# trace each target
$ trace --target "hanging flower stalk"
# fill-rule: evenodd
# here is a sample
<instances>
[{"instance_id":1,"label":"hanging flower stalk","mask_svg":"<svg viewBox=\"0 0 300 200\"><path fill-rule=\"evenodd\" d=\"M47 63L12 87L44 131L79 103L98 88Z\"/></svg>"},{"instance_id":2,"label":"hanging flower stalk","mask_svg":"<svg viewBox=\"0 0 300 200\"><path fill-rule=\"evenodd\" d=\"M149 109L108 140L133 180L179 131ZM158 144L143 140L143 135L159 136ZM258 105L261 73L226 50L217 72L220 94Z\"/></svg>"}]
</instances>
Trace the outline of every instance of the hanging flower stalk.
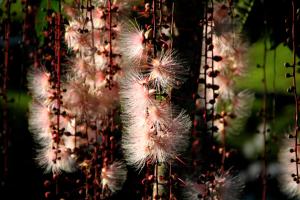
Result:
<instances>
[{"instance_id":1,"label":"hanging flower stalk","mask_svg":"<svg viewBox=\"0 0 300 200\"><path fill-rule=\"evenodd\" d=\"M145 194L144 198L149 199L152 195L152 199L167 198L169 191L167 188L168 180L168 164L178 156L188 146L189 131L191 124L189 117L184 110L178 108L171 103L171 89L179 87L187 75L187 70L179 59L177 53L171 48L172 40L172 18L166 17L170 15L165 2L154 0L147 4L146 2L141 21L142 25L132 22L127 24L121 37L121 50L128 66L125 77L121 85L121 101L123 108L123 112L122 116L124 133L122 139L122 145L127 162L138 170L142 170L146 166L151 166L153 175L148 174L145 180L152 186L152 191Z\"/></svg>"},{"instance_id":2,"label":"hanging flower stalk","mask_svg":"<svg viewBox=\"0 0 300 200\"><path fill-rule=\"evenodd\" d=\"M291 31L289 34L289 38L291 38L292 44L293 55L292 64L285 63L285 67L292 69L292 73L287 73L286 76L288 78L292 78L292 86L288 90L289 93L293 94L295 102L294 125L294 129L289 135L289 137L284 140L283 144L278 156L281 167L281 171L279 175L280 187L282 191L292 198L294 197L299 198L300 196L300 189L299 185L300 181L299 172L300 174L299 163L299 155L300 151L299 146L299 97L297 91L297 84L296 61L297 54L296 47L296 38L297 34L296 30L296 24L299 23L299 16L297 19L297 12L296 14L297 5L295 0L291 1L291 17L288 21L291 25Z\"/></svg>"},{"instance_id":3,"label":"hanging flower stalk","mask_svg":"<svg viewBox=\"0 0 300 200\"><path fill-rule=\"evenodd\" d=\"M121 76L121 57L117 41L120 28L120 15L127 7L127 3L122 1L94 1L87 0L73 6L65 5L64 9L68 16L69 23L66 27L64 38L68 47L74 55L69 62L69 67L65 70L67 74L63 78L59 85L55 83L59 77L54 73L43 69L34 71L29 76L30 81L29 86L33 94L34 100L31 110L30 127L42 147L39 157L40 163L48 171L57 174L62 171L71 172L78 168L86 175L86 180L80 194L88 198L92 196L96 199L107 198L117 191L121 189L127 174L126 168L122 162L117 161L116 152L118 145L114 134L118 133L117 129L116 118L118 103L118 80ZM56 152L50 145L51 141L56 141ZM55 138L45 132L52 132L54 128ZM37 117L41 114L45 116L44 120ZM59 116L59 120L54 120L55 116Z\"/></svg>"},{"instance_id":4,"label":"hanging flower stalk","mask_svg":"<svg viewBox=\"0 0 300 200\"><path fill-rule=\"evenodd\" d=\"M235 27L232 19L229 14L229 7L222 3L213 3L213 1L206 1L205 17L202 22L203 26L203 59L202 64L203 68L200 70L199 89L199 94L200 98L196 101L198 109L203 110L203 118L206 125L204 128L204 133L209 133L213 136L221 139L221 147L217 149L221 156L221 162L214 160L210 160L207 165L211 164L207 171L201 173L202 178L197 177L197 183L193 183L194 187L194 194L188 185L186 189L187 199L193 194L201 199L238 199L240 193L243 188L243 185L239 177L234 178L236 183L233 184L238 187L227 187L233 176L230 171L226 170L225 160L230 155L226 148L226 138L228 134L236 134L244 124L245 119L249 116L254 95L247 91L236 93L234 89L236 77L242 76L246 69L245 57L246 49L245 45L234 31ZM211 147L207 147L212 150L216 149L211 137L203 137L210 140ZM213 193L209 187L214 187L219 188ZM194 145L199 145L196 139ZM222 181L216 181L221 177Z\"/></svg>"},{"instance_id":5,"label":"hanging flower stalk","mask_svg":"<svg viewBox=\"0 0 300 200\"><path fill-rule=\"evenodd\" d=\"M213 77L214 82L218 89L218 93L217 94L210 91L207 94L209 99L216 97L216 102L215 106L216 112L214 123L217 128L215 133L219 133L224 143L225 141L226 134L238 134L238 133L245 122L250 113L253 100L253 94L248 91L235 92L235 81L237 77L244 76L247 64L246 61L246 48L245 44L241 39L238 34L235 33L235 26L229 14L229 7L224 4L215 3L213 7L214 8L211 35L213 48L212 53L213 65L215 70L208 71L206 76ZM226 151L222 149L223 161ZM225 143L222 147L225 148Z\"/></svg>"},{"instance_id":6,"label":"hanging flower stalk","mask_svg":"<svg viewBox=\"0 0 300 200\"><path fill-rule=\"evenodd\" d=\"M65 134L73 131L69 124L71 123L70 119L66 114L65 108L63 106L62 95L65 91L61 86L61 62L63 51L61 47L61 38L62 34L61 29L61 15L60 11L55 13L52 9L47 9L47 21L48 27L45 31L45 40L46 44L43 48L42 68L33 68L28 74L28 86L33 98L30 108L29 125L29 129L33 134L35 141L38 145L37 154L37 163L44 168L46 172L53 172L53 182L55 185L55 190L54 194L48 190L45 194L45 198L56 197L60 196L58 180L58 176L61 171L71 172L75 170L75 161L67 141Z\"/></svg>"},{"instance_id":7,"label":"hanging flower stalk","mask_svg":"<svg viewBox=\"0 0 300 200\"><path fill-rule=\"evenodd\" d=\"M3 149L2 154L4 159L3 160L3 177L6 179L8 175L8 160L9 140L9 136L8 115L8 98L7 94L8 84L8 74L10 55L10 27L11 5L12 1L8 0L6 1L5 2L5 13L6 15L4 21L3 19L4 29L4 63L1 76L2 80L2 85L0 94L3 100L2 111L2 131L0 135L2 141Z\"/></svg>"}]
</instances>

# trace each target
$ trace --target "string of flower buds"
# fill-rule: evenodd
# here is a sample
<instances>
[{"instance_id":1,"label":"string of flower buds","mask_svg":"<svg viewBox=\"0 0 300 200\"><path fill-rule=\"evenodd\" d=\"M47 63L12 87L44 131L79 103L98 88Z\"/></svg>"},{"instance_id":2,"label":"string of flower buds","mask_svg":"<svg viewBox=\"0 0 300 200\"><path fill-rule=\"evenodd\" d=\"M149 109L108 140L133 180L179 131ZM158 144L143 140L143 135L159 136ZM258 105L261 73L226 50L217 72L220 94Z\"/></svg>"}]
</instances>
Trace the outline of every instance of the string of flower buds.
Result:
<instances>
[{"instance_id":1,"label":"string of flower buds","mask_svg":"<svg viewBox=\"0 0 300 200\"><path fill-rule=\"evenodd\" d=\"M60 136L63 132L63 129L62 131L60 126L61 114L61 102L62 104L61 97L61 34L62 36L61 27L61 16L62 18L61 11L61 0L59 0L58 3L58 11L55 15L55 31L54 36L55 42L54 46L55 52L55 67L54 71L56 72L56 84L55 82L56 90L56 115L56 132L55 143L52 149L56 149L55 153L55 157L53 161L55 163L60 159L59 152L62 150L59 150ZM58 174L54 173L54 176L56 180L56 196L59 192L58 181Z\"/></svg>"},{"instance_id":2,"label":"string of flower buds","mask_svg":"<svg viewBox=\"0 0 300 200\"><path fill-rule=\"evenodd\" d=\"M85 1L81 1L77 8L81 8L79 16L76 15L77 11L72 8L66 8L70 14L70 18L65 37L69 48L75 50L77 60L71 69L74 72L69 81L69 86L73 94L79 96L82 107L77 103L73 106L67 103L67 106L71 113L78 116L75 123L79 125L84 121L84 133L87 146L80 149L81 155L83 162L79 164L84 172L86 177L86 181L83 190L86 198L93 196L95 198L108 198L115 192L121 189L126 177L126 170L122 163L116 160L115 156L117 147L116 146L114 134L117 126L114 122L117 113L118 89L117 81L120 75L120 55L118 52L117 39L120 23L118 19L120 11L126 10L126 2L111 1L99 2L89 0ZM92 152L85 151L84 148L93 148ZM77 87L73 88L72 84ZM74 110L74 106L78 108ZM78 84L81 87L77 88ZM93 188L93 191L88 188Z\"/></svg>"},{"instance_id":3,"label":"string of flower buds","mask_svg":"<svg viewBox=\"0 0 300 200\"><path fill-rule=\"evenodd\" d=\"M299 96L297 92L297 76L296 72L297 58L297 46L296 48L297 40L297 24L299 24L299 6L295 0L291 0L291 16L286 21L288 24L287 30L288 34L287 43L291 40L293 56L292 60L292 64L288 63L284 64L286 68L291 68L292 72L286 74L286 78L292 78L292 86L288 88L287 92L293 94L294 99L295 103L294 124L294 128L290 134L289 133L289 138L285 139L278 156L281 168L281 172L279 176L279 181L281 182L280 187L282 191L292 198L293 197L300 198L300 189L299 185L300 181L299 160L299 105ZM288 30L292 30L290 33Z\"/></svg>"},{"instance_id":4,"label":"string of flower buds","mask_svg":"<svg viewBox=\"0 0 300 200\"><path fill-rule=\"evenodd\" d=\"M297 88L296 69L296 35L295 31L296 17L296 1L294 0L292 0L292 36L291 34L292 40L293 51L292 76L293 82L292 89L291 89L294 96L295 104L295 112L294 116L295 124L294 132L295 130L294 137L294 146L293 150L294 150L295 157L294 161L296 166L296 173L294 177L294 180L298 183L296 184L300 183L299 170L299 165L298 148L299 144L298 143L299 123L299 100L297 92Z\"/></svg>"},{"instance_id":5,"label":"string of flower buds","mask_svg":"<svg viewBox=\"0 0 300 200\"><path fill-rule=\"evenodd\" d=\"M129 66L133 65L128 71L122 85L121 95L124 109L123 116L123 123L125 132L122 139L123 147L128 163L140 169L146 166L146 176L143 180L145 191L144 199L173 198L171 186L176 180L170 181L174 174L168 169L172 168L169 163L172 159L176 159L178 152L182 151L187 141L187 134L189 130L190 122L184 111L179 112L171 105L171 90L176 87L178 88L183 81L187 71L177 59L175 52L171 50L172 44L173 20L174 6L173 1L171 10L166 6L171 2L154 0L145 4L145 9L140 13L144 14L140 20L142 24L141 28L136 23L128 24L123 35L124 53ZM148 189L150 185L153 189Z\"/></svg>"},{"instance_id":6,"label":"string of flower buds","mask_svg":"<svg viewBox=\"0 0 300 200\"><path fill-rule=\"evenodd\" d=\"M230 155L226 148L226 141L227 133L233 132L232 129L236 132L238 124L242 124L244 119L248 116L251 109L251 103L253 99L253 95L246 91L243 91L237 94L234 91L234 79L242 74L245 63L244 55L245 55L244 45L239 38L235 36L234 29L233 18L229 16L229 11L233 5L228 6L222 3L213 3L213 1L206 1L205 6L206 11L204 15L204 20L200 22L203 27L203 67L200 71L199 85L198 88L200 95L200 102L196 101L198 110L201 106L201 99L203 102L202 107L206 117L203 121L207 123L206 127L208 131L212 132L211 137L203 137L204 139L208 138L208 147L211 151L210 160L206 159L202 167L208 171L201 172L201 169L195 172L202 175L194 182L187 179L187 186L185 192L186 199L194 199L198 198L203 199L238 199L240 192L243 188L243 184L239 177L232 175L232 171L226 171L225 159ZM220 148L217 149L213 139L220 139ZM199 145L199 142L194 142L195 146ZM218 154L222 154L219 162ZM226 187L227 184L232 185L232 187ZM218 153L213 152L218 149ZM212 117L209 113L213 113Z\"/></svg>"}]
</instances>

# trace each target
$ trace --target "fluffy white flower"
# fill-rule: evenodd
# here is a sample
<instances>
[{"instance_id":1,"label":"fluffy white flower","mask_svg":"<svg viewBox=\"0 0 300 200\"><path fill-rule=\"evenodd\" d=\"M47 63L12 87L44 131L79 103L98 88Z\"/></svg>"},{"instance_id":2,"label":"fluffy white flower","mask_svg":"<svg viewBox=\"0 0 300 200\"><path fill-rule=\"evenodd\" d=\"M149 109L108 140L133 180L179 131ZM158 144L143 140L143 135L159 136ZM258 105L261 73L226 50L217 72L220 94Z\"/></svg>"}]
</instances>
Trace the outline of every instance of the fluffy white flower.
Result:
<instances>
[{"instance_id":1,"label":"fluffy white flower","mask_svg":"<svg viewBox=\"0 0 300 200\"><path fill-rule=\"evenodd\" d=\"M49 144L38 151L37 160L38 164L44 168L46 173L51 172L55 174L59 173L62 171L68 172L72 172L76 170L75 160L72 156L70 150L66 148L63 144L59 145L58 149L52 149L53 143L49 143Z\"/></svg>"},{"instance_id":2,"label":"fluffy white flower","mask_svg":"<svg viewBox=\"0 0 300 200\"><path fill-rule=\"evenodd\" d=\"M52 117L51 113L47 107L35 101L33 101L30 106L29 119L29 129L34 135L36 141L45 140L46 138L47 142L50 138L51 140L51 124L53 116Z\"/></svg>"},{"instance_id":3,"label":"fluffy white flower","mask_svg":"<svg viewBox=\"0 0 300 200\"><path fill-rule=\"evenodd\" d=\"M239 200L242 192L244 188L244 184L240 176L236 175L236 176L231 175L229 171L225 171L227 172L219 173L216 175L210 180L198 183L197 182L187 181L186 187L184 191L184 199L189 200L200 200L198 199L207 200Z\"/></svg>"},{"instance_id":4,"label":"fluffy white flower","mask_svg":"<svg viewBox=\"0 0 300 200\"><path fill-rule=\"evenodd\" d=\"M49 97L52 96L53 90L51 89L50 78L50 73L49 73L43 68L33 68L31 69L30 69L27 76L28 84L28 88L31 93L32 93L33 97L38 99L40 100L44 100Z\"/></svg>"},{"instance_id":5,"label":"fluffy white flower","mask_svg":"<svg viewBox=\"0 0 300 200\"><path fill-rule=\"evenodd\" d=\"M79 49L78 44L79 46L78 41L80 36L79 29L83 27L83 24L76 20L71 20L70 22L69 20L69 25L66 26L65 35L65 40L67 44L68 48L76 50Z\"/></svg>"},{"instance_id":6,"label":"fluffy white flower","mask_svg":"<svg viewBox=\"0 0 300 200\"><path fill-rule=\"evenodd\" d=\"M281 190L286 194L292 198L294 197L299 198L300 198L300 190L299 183L295 182L297 181L296 172L296 162L291 162L291 160L297 161L296 160L295 153L296 152L291 152L291 148L294 151L295 149L295 139L293 138L285 138L282 145L278 155L278 159L280 164L280 167L281 171L278 177L280 183L279 185ZM298 156L300 152L299 146L298 145L297 150ZM292 136L295 133L291 133Z\"/></svg>"},{"instance_id":7,"label":"fluffy white flower","mask_svg":"<svg viewBox=\"0 0 300 200\"><path fill-rule=\"evenodd\" d=\"M188 74L188 70L182 65L182 63L177 60L175 51L170 51L170 50L163 53L161 53L160 57L157 59L152 59L151 63L149 63L149 68L150 68L148 72L149 78L150 83L152 83L155 89L159 91L162 89L164 91L171 88L176 88L181 84L182 84Z\"/></svg>"},{"instance_id":8,"label":"fluffy white flower","mask_svg":"<svg viewBox=\"0 0 300 200\"><path fill-rule=\"evenodd\" d=\"M126 76L122 79L121 84L120 97L121 95L121 103L124 108L124 112L130 115L145 117L147 107L152 104L152 101L155 90L152 90L148 88L147 83L148 85L148 80L141 74L135 71L130 71L132 72L128 72Z\"/></svg>"},{"instance_id":9,"label":"fluffy white flower","mask_svg":"<svg viewBox=\"0 0 300 200\"><path fill-rule=\"evenodd\" d=\"M107 167L103 167L101 171L101 182L104 188L105 187L107 186L112 193L113 193L122 189L122 187L127 177L127 171L126 167L122 162L118 161L114 161L112 164Z\"/></svg>"},{"instance_id":10,"label":"fluffy white flower","mask_svg":"<svg viewBox=\"0 0 300 200\"><path fill-rule=\"evenodd\" d=\"M129 164L134 165L138 169L142 168L145 164L146 161L155 162L155 161L162 162L168 161L168 160L173 158L185 149L188 143L189 137L189 130L191 126L191 122L188 115L187 116L184 110L179 113L171 110L170 106L157 105L148 107L147 111L148 115L144 118L140 117L132 117L125 125L125 133L122 139L122 146L125 152L126 158Z\"/></svg>"},{"instance_id":11,"label":"fluffy white flower","mask_svg":"<svg viewBox=\"0 0 300 200\"><path fill-rule=\"evenodd\" d=\"M144 35L143 31L139 28L139 25L135 22L130 22L127 24L125 24L123 28L120 36L120 40L121 52L124 57L124 58L128 60L128 64L134 64L132 65L139 64L143 58L143 54L145 50L145 47L143 43L144 41Z\"/></svg>"}]
</instances>

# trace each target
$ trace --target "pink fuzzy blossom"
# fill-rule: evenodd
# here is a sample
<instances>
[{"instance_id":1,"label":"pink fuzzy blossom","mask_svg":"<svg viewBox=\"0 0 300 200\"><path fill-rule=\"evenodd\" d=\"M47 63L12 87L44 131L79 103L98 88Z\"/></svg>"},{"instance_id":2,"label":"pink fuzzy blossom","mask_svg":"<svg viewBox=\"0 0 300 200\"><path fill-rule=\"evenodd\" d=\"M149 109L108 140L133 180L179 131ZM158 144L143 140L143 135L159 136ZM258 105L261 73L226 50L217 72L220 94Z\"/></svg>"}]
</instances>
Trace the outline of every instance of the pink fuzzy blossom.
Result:
<instances>
[{"instance_id":1,"label":"pink fuzzy blossom","mask_svg":"<svg viewBox=\"0 0 300 200\"><path fill-rule=\"evenodd\" d=\"M152 60L149 66L150 66L148 71L149 79L155 89L159 91L162 89L164 91L171 88L177 88L180 84L184 82L185 79L188 74L188 70L182 65L182 63L177 60L176 53L173 51L169 51L162 53L158 59L152 59Z\"/></svg>"},{"instance_id":2,"label":"pink fuzzy blossom","mask_svg":"<svg viewBox=\"0 0 300 200\"><path fill-rule=\"evenodd\" d=\"M126 167L122 162L118 161L114 161L111 165L108 165L108 167L103 167L101 171L101 182L104 188L107 187L113 193L122 189L122 187L127 177L127 171Z\"/></svg>"},{"instance_id":3,"label":"pink fuzzy blossom","mask_svg":"<svg viewBox=\"0 0 300 200\"><path fill-rule=\"evenodd\" d=\"M120 37L121 44L120 42L120 44L122 53L128 61L129 65L130 63L135 64L139 64L142 60L145 49L145 47L143 43L144 41L144 34L142 30L139 27L136 22L131 22L127 24L126 24L122 30Z\"/></svg>"},{"instance_id":4,"label":"pink fuzzy blossom","mask_svg":"<svg viewBox=\"0 0 300 200\"><path fill-rule=\"evenodd\" d=\"M61 171L69 172L73 172L76 169L75 160L72 155L69 149L66 148L63 144L59 145L58 149L53 149L52 147L52 143L49 143L49 144L38 151L38 154L36 159L39 165L43 167L45 170L45 172L52 172L55 174L61 173Z\"/></svg>"},{"instance_id":5,"label":"pink fuzzy blossom","mask_svg":"<svg viewBox=\"0 0 300 200\"><path fill-rule=\"evenodd\" d=\"M141 169L147 161L156 162L154 161L165 162L173 158L186 148L188 141L189 135L188 135L191 124L191 121L184 111L179 112L172 111L168 105L154 105L148 107L148 114L145 118L139 117L132 117L125 126L125 130L126 134L124 134L122 140L123 144L123 148L129 164L134 165L137 169Z\"/></svg>"},{"instance_id":6,"label":"pink fuzzy blossom","mask_svg":"<svg viewBox=\"0 0 300 200\"><path fill-rule=\"evenodd\" d=\"M243 181L239 175L235 176L231 175L229 171L224 171L226 172L222 172L215 175L213 180L211 181L200 182L200 183L195 182L191 181L187 181L186 187L184 191L184 199L189 200L200 200L198 199L205 200L239 200L241 195L241 193L244 187L244 185Z\"/></svg>"},{"instance_id":7,"label":"pink fuzzy blossom","mask_svg":"<svg viewBox=\"0 0 300 200\"><path fill-rule=\"evenodd\" d=\"M149 89L147 86L148 82L147 78L143 77L140 73L133 71L127 74L123 79L121 83L121 89L120 93L121 99L121 104L127 109L123 110L130 115L132 116L132 115L144 117L145 116L147 107L152 104L153 97L155 90Z\"/></svg>"},{"instance_id":8,"label":"pink fuzzy blossom","mask_svg":"<svg viewBox=\"0 0 300 200\"><path fill-rule=\"evenodd\" d=\"M28 82L28 88L34 97L40 100L44 100L52 96L53 90L51 87L50 78L50 73L46 72L47 71L43 68L34 68L29 71L27 76Z\"/></svg>"},{"instance_id":9,"label":"pink fuzzy blossom","mask_svg":"<svg viewBox=\"0 0 300 200\"><path fill-rule=\"evenodd\" d=\"M296 162L292 162L292 160L296 160L295 156L295 152L291 152L291 149L294 150L295 140L290 138L286 137L283 142L283 144L282 144L278 155L278 159L280 164L280 172L278 178L280 184L279 184L281 191L288 195L289 197L294 198L300 198L300 192L299 183L297 183L296 178L298 177L294 176L291 175L296 173ZM300 150L299 146L298 145L296 150L299 156ZM290 135L294 135L293 131Z\"/></svg>"}]
</instances>

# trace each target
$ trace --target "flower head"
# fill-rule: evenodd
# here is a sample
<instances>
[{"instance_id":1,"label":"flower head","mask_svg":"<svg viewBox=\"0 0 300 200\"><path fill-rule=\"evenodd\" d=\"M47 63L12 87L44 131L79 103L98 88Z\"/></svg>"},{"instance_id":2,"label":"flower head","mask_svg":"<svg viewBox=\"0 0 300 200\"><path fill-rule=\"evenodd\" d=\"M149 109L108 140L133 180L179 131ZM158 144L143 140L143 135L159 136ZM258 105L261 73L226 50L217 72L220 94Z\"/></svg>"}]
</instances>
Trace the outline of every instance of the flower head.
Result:
<instances>
[{"instance_id":1,"label":"flower head","mask_svg":"<svg viewBox=\"0 0 300 200\"><path fill-rule=\"evenodd\" d=\"M142 168L145 165L146 161L155 162L155 161L162 162L168 161L168 160L173 158L185 149L188 143L189 134L188 134L191 126L191 122L185 111L177 112L173 110L168 106L158 105L153 105L148 107L147 116L143 118L133 116L129 121L125 128L126 135L125 133L122 138L123 148L127 157L127 161L138 169Z\"/></svg>"},{"instance_id":2,"label":"flower head","mask_svg":"<svg viewBox=\"0 0 300 200\"><path fill-rule=\"evenodd\" d=\"M43 68L34 68L29 71L27 76L28 84L28 88L34 97L40 100L44 100L52 96L52 92L50 80L50 73L49 73Z\"/></svg>"},{"instance_id":3,"label":"flower head","mask_svg":"<svg viewBox=\"0 0 300 200\"><path fill-rule=\"evenodd\" d=\"M118 161L114 161L112 164L102 168L101 173L101 182L103 186L103 187L107 186L109 190L113 192L113 193L122 189L122 187L126 179L127 175L127 171L126 167L123 162Z\"/></svg>"},{"instance_id":4,"label":"flower head","mask_svg":"<svg viewBox=\"0 0 300 200\"><path fill-rule=\"evenodd\" d=\"M152 59L151 63L149 63L149 68L148 72L150 84L152 83L154 89L158 90L158 91L162 89L164 91L171 88L176 88L181 84L183 83L185 79L188 74L188 70L182 65L182 63L177 60L175 52L170 50L163 53L160 55L159 59Z\"/></svg>"},{"instance_id":5,"label":"flower head","mask_svg":"<svg viewBox=\"0 0 300 200\"><path fill-rule=\"evenodd\" d=\"M51 141L48 145L42 148L38 151L37 160L38 164L44 168L46 173L51 172L55 174L59 173L62 171L68 172L72 172L76 170L75 160L72 155L69 149L68 149L62 144L61 143L57 149L53 149L53 144Z\"/></svg>"},{"instance_id":6,"label":"flower head","mask_svg":"<svg viewBox=\"0 0 300 200\"><path fill-rule=\"evenodd\" d=\"M278 159L280 164L280 171L281 171L278 177L280 184L280 189L286 194L292 198L294 197L299 198L300 198L300 190L299 183L297 183L296 170L296 164L299 168L299 165L294 161L296 161L295 154L295 138L291 139L292 138L285 138L282 145L278 155ZM300 150L299 145L298 147L297 145L297 151L299 156ZM290 134L294 136L294 133Z\"/></svg>"},{"instance_id":7,"label":"flower head","mask_svg":"<svg viewBox=\"0 0 300 200\"><path fill-rule=\"evenodd\" d=\"M205 177L203 181L197 182L187 181L186 187L184 193L184 198L188 200L200 200L198 199L207 200L238 200L244 187L244 184L240 176L236 175L236 176L231 175L229 171L224 172L218 173L211 178L206 179Z\"/></svg>"},{"instance_id":8,"label":"flower head","mask_svg":"<svg viewBox=\"0 0 300 200\"><path fill-rule=\"evenodd\" d=\"M120 36L120 43L122 54L128 61L128 63L139 64L141 61L145 50L144 41L144 34L143 32L135 22L131 22L127 24L125 24Z\"/></svg>"}]
</instances>

